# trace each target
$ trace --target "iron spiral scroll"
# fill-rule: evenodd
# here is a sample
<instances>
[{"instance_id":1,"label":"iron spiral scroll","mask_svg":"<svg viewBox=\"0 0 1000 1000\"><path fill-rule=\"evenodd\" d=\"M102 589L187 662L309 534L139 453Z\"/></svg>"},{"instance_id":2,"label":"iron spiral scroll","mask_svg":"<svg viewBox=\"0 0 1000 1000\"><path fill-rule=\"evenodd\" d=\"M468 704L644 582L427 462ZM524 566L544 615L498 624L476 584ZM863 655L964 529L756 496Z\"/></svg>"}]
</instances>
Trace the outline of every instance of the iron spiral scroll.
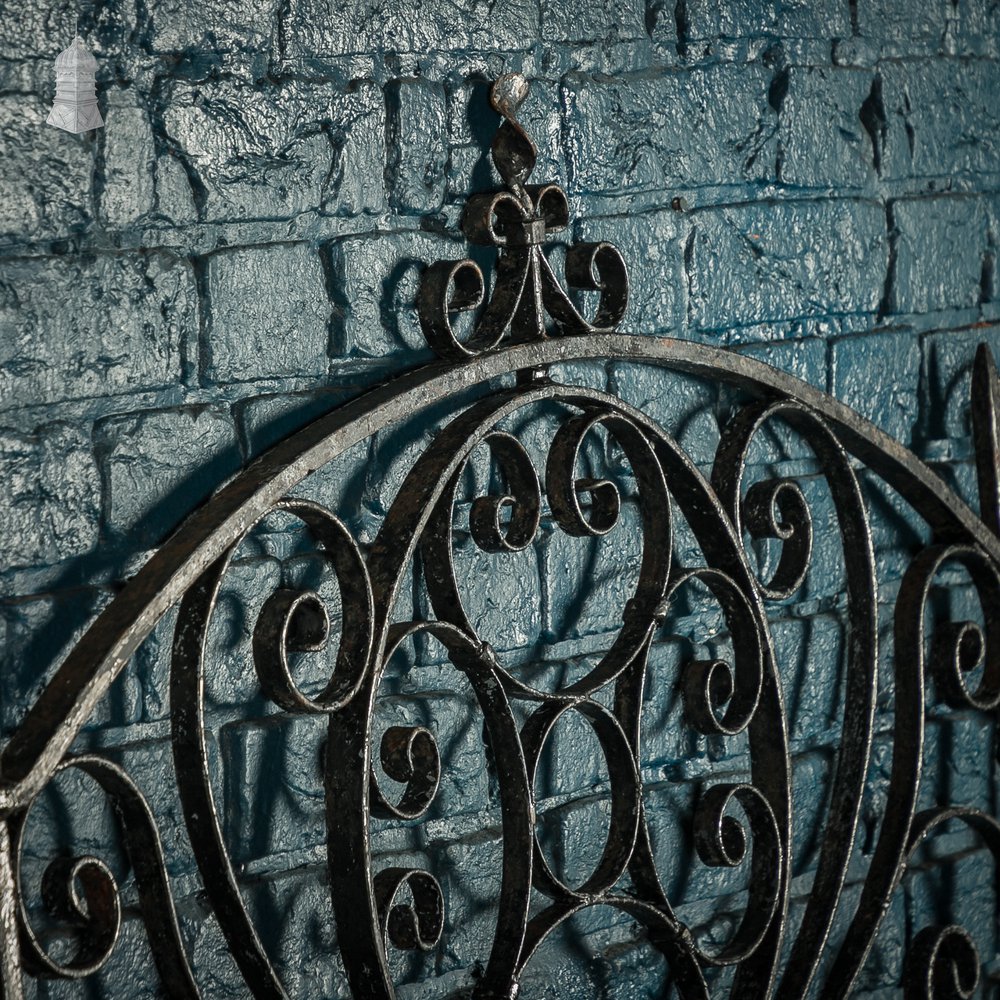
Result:
<instances>
[{"instance_id":1,"label":"iron spiral scroll","mask_svg":"<svg viewBox=\"0 0 1000 1000\"><path fill-rule=\"evenodd\" d=\"M211 996L192 966L172 893L165 839L135 776L95 752L76 753L78 736L113 681L167 611L177 608L170 668L170 734L177 791L206 901L251 996L281 999L289 995L248 907L220 816L205 706L206 681L213 668L207 637L225 579L241 546L267 518L277 515L304 526L340 593L335 620L318 589L282 584L265 600L252 626L252 669L277 718L325 717L324 784L329 886L347 989L364 1000L393 997L392 955L440 947L447 922L447 895L430 867L380 863L371 849L374 820L420 827L433 807L448 763L430 722L374 728L378 702L393 655L415 643L445 651L455 685L464 685L482 720L484 762L495 784L502 855L492 936L482 946L478 974L457 988L482 1000L515 997L530 962L561 925L599 906L625 912L667 962L667 989L686 999L717 995L721 982L732 997L850 996L911 858L944 829L968 827L997 861L1000 839L997 818L963 800L928 809L921 798L926 703L932 697L991 721L1000 701L1000 380L986 347L976 355L971 400L980 497L978 516L918 458L832 397L748 357L690 342L618 334L629 296L625 262L610 243L575 244L566 251L566 285L598 300L589 320L581 298L566 292L542 246L569 223L568 198L557 185L529 185L537 151L516 117L528 83L515 73L495 82L491 102L502 118L492 151L505 191L471 198L462 223L468 238L499 250L492 288L472 260L438 262L427 268L418 299L422 330L440 360L402 375L315 421L250 465L185 522L92 624L0 753L0 909L4 998L22 997L27 976L81 980L99 971L114 951L123 914L119 887L109 865L95 857L57 857L44 869L43 907L75 930L75 948L54 955L34 928L38 908L21 876L33 806L55 777L75 772L96 783L117 814L140 912L166 994L181 997ZM455 540L465 532L484 557L525 551L548 529L584 543L631 527L639 544L634 586L601 653L566 683L543 683L485 642L468 607ZM839 542L846 627L839 737L820 842L807 891L793 890L796 789L784 678L767 611L801 592L820 540ZM685 923L668 881L672 859L657 849L647 792L644 694L651 685L677 685L689 733L747 750L743 778L705 782L689 823L698 864L746 872L740 906L724 939L710 944ZM710 471L703 472L668 431L612 393L556 380L552 366L609 359L647 364L733 387L748 397L725 425ZM573 882L554 864L538 831L537 784L554 731L570 717L590 728L604 760L608 830L590 870ZM884 812L858 872L859 843L879 694L880 589L862 469L894 490L927 525L927 537L910 558L891 606L893 655L881 686L891 691L892 749ZM415 457L369 545L360 543L346 515L293 491L353 446L430 410L445 414L431 443ZM906 998L972 997L990 970L969 932L952 923L916 930L901 983ZM694 657L673 677L657 676L649 653L692 588L713 604L732 654ZM754 444L775 425L791 428L807 445L836 512L833 524L814 524L810 498L793 476L747 481ZM934 583L948 565L962 568L979 599L982 621L942 620L931 611ZM300 652L331 656L328 683L308 690L296 680L294 660ZM401 594L417 575L424 613L400 617ZM759 543L778 553L762 573L754 552ZM547 406L548 422L522 435L530 415ZM471 478L481 489L467 504L464 492Z\"/></svg>"}]
</instances>

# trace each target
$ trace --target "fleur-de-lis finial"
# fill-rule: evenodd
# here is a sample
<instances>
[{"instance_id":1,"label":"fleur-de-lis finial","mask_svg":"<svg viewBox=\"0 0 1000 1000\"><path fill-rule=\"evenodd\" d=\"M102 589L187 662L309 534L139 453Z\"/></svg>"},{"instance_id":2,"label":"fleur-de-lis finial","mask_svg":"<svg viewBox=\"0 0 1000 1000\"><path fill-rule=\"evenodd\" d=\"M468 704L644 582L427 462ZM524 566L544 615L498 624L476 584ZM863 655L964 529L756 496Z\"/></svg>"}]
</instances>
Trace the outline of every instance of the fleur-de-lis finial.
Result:
<instances>
[{"instance_id":1,"label":"fleur-de-lis finial","mask_svg":"<svg viewBox=\"0 0 1000 1000\"><path fill-rule=\"evenodd\" d=\"M527 79L519 73L504 74L492 84L490 98L492 106L504 118L492 142L493 161L508 190L471 195L463 215L462 229L472 242L498 247L499 253L493 290L468 339L458 339L451 325L450 314L474 310L483 304L487 286L478 265L470 259L437 262L425 270L418 298L421 325L430 346L442 357L456 359L466 358L498 346L507 333L514 343L538 340L553 336L613 331L624 314L628 297L627 269L618 249L608 242L572 244L566 251L566 282L570 287L601 292L594 320L584 319L560 284L541 248L550 236L565 229L569 222L569 204L563 189L556 184L528 185L537 160L537 149L516 116L530 89Z\"/></svg>"}]
</instances>

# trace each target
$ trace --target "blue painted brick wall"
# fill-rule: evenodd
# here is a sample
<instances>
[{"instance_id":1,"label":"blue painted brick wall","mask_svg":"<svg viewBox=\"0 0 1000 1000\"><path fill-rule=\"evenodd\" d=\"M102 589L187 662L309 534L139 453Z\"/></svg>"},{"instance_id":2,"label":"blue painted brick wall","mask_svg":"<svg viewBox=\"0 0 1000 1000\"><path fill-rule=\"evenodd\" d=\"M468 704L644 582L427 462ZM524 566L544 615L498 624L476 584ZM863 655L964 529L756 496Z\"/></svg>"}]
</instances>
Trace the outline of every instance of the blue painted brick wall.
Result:
<instances>
[{"instance_id":1,"label":"blue painted brick wall","mask_svg":"<svg viewBox=\"0 0 1000 1000\"><path fill-rule=\"evenodd\" d=\"M989 0L642 0L376 1L82 3L80 28L97 55L104 130L78 137L46 126L55 55L73 36L74 5L28 0L0 23L0 482L0 721L8 735L81 629L185 514L245 462L294 428L427 355L412 308L422 263L464 254L457 223L467 194L494 186L486 153L496 120L486 106L486 79L517 69L534 81L522 118L540 146L536 178L566 185L576 238L614 240L629 260L633 289L624 329L731 346L833 393L925 457L973 500L967 396L974 346L984 339L1000 352L1000 7ZM284 722L262 704L245 653L256 613L277 584L318 578L299 537L279 517L265 524L233 565L212 631L207 701L226 830L251 906L268 928L265 941L293 995L346 995L325 889L319 726ZM448 766L436 805L420 830L374 823L377 863L407 859L446 874L446 943L430 958L393 957L402 998L433 998L461 985L482 955L499 854L497 794L483 760L480 719L439 651L426 646L391 675L377 725L422 723L434 728ZM473 581L490 573L493 590L468 593L475 623L512 662L535 660L549 677L578 675L606 648L636 563L626 527L586 550L545 521L534 548L496 561L459 538L457 559ZM681 915L705 943L724 939L732 924L720 897L739 890L742 877L696 864L686 823L700 781L746 770L745 743L699 738L683 725L675 678L684 657L727 652L717 607L691 592L653 652L643 773L656 849L680 860L665 882L682 897ZM773 627L788 696L799 821L792 910L797 913L813 867L837 727L843 634L840 559L835 536L818 537L816 566L796 600L774 610ZM143 774L166 836L186 942L213 998L244 995L215 923L206 914L170 779L167 674L172 615L157 627L81 738ZM629 925L598 909L537 959L525 979L526 996L658 996L664 970ZM608 810L606 767L592 732L569 722L555 734L537 786L542 837L572 877L596 863ZM697 463L707 468L734 396L718 387L618 363L571 373L634 402L673 431ZM405 471L429 438L427 425L375 438L316 475L301 491L342 509L360 541L370 542ZM980 723L935 707L929 731L929 796L943 785L960 801L992 802L995 782ZM940 915L940 887L929 877L908 879L892 904L857 995L896 997L907 938ZM131 908L121 946L91 993L69 984L30 983L29 996L155 996L148 950ZM920 529L899 502L870 482L884 624ZM995 965L994 899L974 853L946 875L988 964ZM833 528L829 500L809 452L793 434L775 435L754 468L800 476L820 532ZM884 713L871 768L861 851L870 853L892 758ZM107 848L107 817L85 810L55 824L79 846ZM28 852L35 872L58 834L51 825ZM426 600L408 580L399 613ZM594 597L577 599L584 573L594 579ZM485 489L487 470L478 459L472 477ZM971 603L958 579L951 599Z\"/></svg>"}]
</instances>

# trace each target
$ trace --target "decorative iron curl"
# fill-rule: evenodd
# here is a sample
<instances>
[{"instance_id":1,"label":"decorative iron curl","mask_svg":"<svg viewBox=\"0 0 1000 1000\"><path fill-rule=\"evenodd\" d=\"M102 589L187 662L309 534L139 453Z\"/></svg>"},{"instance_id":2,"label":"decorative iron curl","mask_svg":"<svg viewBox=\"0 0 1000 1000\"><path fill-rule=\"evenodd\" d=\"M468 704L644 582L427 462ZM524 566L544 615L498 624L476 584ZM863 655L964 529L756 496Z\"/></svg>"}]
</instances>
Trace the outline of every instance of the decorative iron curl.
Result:
<instances>
[{"instance_id":1,"label":"decorative iron curl","mask_svg":"<svg viewBox=\"0 0 1000 1000\"><path fill-rule=\"evenodd\" d=\"M276 512L288 513L306 525L336 577L341 597L340 641L330 681L317 697L306 696L293 678L287 654L293 650L325 650L330 629L328 614L317 593L279 588L264 604L253 632L253 661L264 695L291 714L330 715L350 704L358 696L367 675L373 628L372 591L365 561L345 524L319 503L286 497L242 527L242 531L223 554L203 572L181 601L174 638L171 673L171 719L175 770L186 826L208 899L250 993L259 1000L286 1000L287 994L247 911L225 840L215 800L205 723L205 679L208 633L221 585L239 546L262 519Z\"/></svg>"},{"instance_id":2,"label":"decorative iron curl","mask_svg":"<svg viewBox=\"0 0 1000 1000\"><path fill-rule=\"evenodd\" d=\"M871 744L875 704L877 661L877 588L873 546L866 504L845 447L820 415L794 399L762 400L744 406L724 428L713 468L713 481L742 540L745 534L754 539L774 538L782 544L778 564L770 580L756 580L761 596L768 601L787 601L804 586L812 557L813 527L809 505L798 483L788 478L762 480L743 488L750 447L766 423L779 420L796 431L811 449L832 496L843 551L847 597L846 685L843 719L844 729L831 794L838 807L829 813L812 892L776 994L780 1000L796 1000L807 992L836 914L856 837Z\"/></svg>"},{"instance_id":3,"label":"decorative iron curl","mask_svg":"<svg viewBox=\"0 0 1000 1000\"><path fill-rule=\"evenodd\" d=\"M968 1000L974 995L980 980L980 956L974 941L965 928L951 924L926 927L916 935L907 954L903 984L904 1000ZM967 807L929 809L915 815L908 839L907 857L911 858L923 842L933 836L937 829L952 821L959 822L976 832L993 857L994 864L1000 863L1000 822L980 810Z\"/></svg>"},{"instance_id":4,"label":"decorative iron curl","mask_svg":"<svg viewBox=\"0 0 1000 1000\"><path fill-rule=\"evenodd\" d=\"M42 899L48 914L77 931L78 943L74 956L60 961L48 953L32 926L21 876L21 859L28 842L26 836L34 803L8 819L18 899L20 940L26 969L38 977L60 979L83 979L103 968L115 950L121 924L120 888L107 863L93 856L54 858L45 869L42 878ZM134 874L142 916L154 960L162 982L171 997L193 1000L200 997L182 941L170 888L161 842L151 809L137 786L122 768L96 755L69 756L56 767L56 775L73 769L89 776L107 796L118 821L122 841Z\"/></svg>"},{"instance_id":5,"label":"decorative iron curl","mask_svg":"<svg viewBox=\"0 0 1000 1000\"><path fill-rule=\"evenodd\" d=\"M486 282L480 267L470 259L437 262L425 269L417 299L421 325L428 343L442 359L462 360L497 347L508 332L515 343L547 339L546 315L552 319L559 334L579 335L615 329L625 315L628 299L628 277L625 262L617 248L606 242L574 244L567 249L565 273L569 287L600 293L593 319L582 316L562 287L541 248L550 237L564 230L569 224L569 204L565 193L557 184L527 185L537 159L537 149L516 116L529 91L528 81L520 74L505 74L491 86L490 103L503 118L492 144L493 160L508 190L471 195L462 218L463 231L471 242L498 248L496 279L488 303L465 340L461 340L451 325L451 314L476 311L486 299Z\"/></svg>"},{"instance_id":6,"label":"decorative iron curl","mask_svg":"<svg viewBox=\"0 0 1000 1000\"><path fill-rule=\"evenodd\" d=\"M915 936L907 955L903 986L904 1000L971 1000L979 984L980 976L980 957L974 942L966 930L956 925L926 927Z\"/></svg>"},{"instance_id":7,"label":"decorative iron curl","mask_svg":"<svg viewBox=\"0 0 1000 1000\"><path fill-rule=\"evenodd\" d=\"M744 861L747 849L747 835L743 826L726 812L733 801L738 802L747 816L753 839L748 903L739 925L729 942L712 954L698 949L699 958L704 962L716 965L730 965L739 963L755 952L765 937L780 901L781 869L785 861L778 824L766 798L753 785L725 783L711 786L702 797L696 811L694 828L696 848L701 859L707 866L735 868Z\"/></svg>"}]
</instances>

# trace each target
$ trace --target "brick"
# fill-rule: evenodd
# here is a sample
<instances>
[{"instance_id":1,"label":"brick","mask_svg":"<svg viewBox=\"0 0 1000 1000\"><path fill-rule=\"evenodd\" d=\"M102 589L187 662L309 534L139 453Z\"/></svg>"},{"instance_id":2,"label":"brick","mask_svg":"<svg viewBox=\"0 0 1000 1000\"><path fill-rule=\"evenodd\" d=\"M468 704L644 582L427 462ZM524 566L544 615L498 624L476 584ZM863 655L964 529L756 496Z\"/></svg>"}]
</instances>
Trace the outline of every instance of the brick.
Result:
<instances>
[{"instance_id":1,"label":"brick","mask_svg":"<svg viewBox=\"0 0 1000 1000\"><path fill-rule=\"evenodd\" d=\"M437 210L443 202L448 155L447 142L446 107L442 86L423 80L401 80L387 90L391 136L388 172L392 207L404 213L428 213Z\"/></svg>"},{"instance_id":2,"label":"brick","mask_svg":"<svg viewBox=\"0 0 1000 1000\"><path fill-rule=\"evenodd\" d=\"M125 982L134 996L155 996L160 987L159 975L150 946L148 932L144 923L140 917L129 918L128 911L125 911L112 957L93 977L93 988L98 996L112 996Z\"/></svg>"},{"instance_id":3,"label":"brick","mask_svg":"<svg viewBox=\"0 0 1000 1000\"><path fill-rule=\"evenodd\" d=\"M471 249L464 243L451 243L428 234L399 233L349 238L335 242L331 248L331 271L337 292L340 329L340 342L335 350L342 355L380 358L405 356L408 360L413 358L413 351L426 348L426 341L420 328L416 306L421 271L427 265L440 259L463 259ZM463 330L462 317L452 319L457 330Z\"/></svg>"},{"instance_id":4,"label":"brick","mask_svg":"<svg viewBox=\"0 0 1000 1000\"><path fill-rule=\"evenodd\" d=\"M209 382L220 383L302 375L317 376L327 373L329 330L331 311L322 261L317 250L302 243L218 252L208 258L206 267L208 344L203 363L204 376Z\"/></svg>"},{"instance_id":5,"label":"brick","mask_svg":"<svg viewBox=\"0 0 1000 1000\"><path fill-rule=\"evenodd\" d=\"M608 42L642 37L645 33L644 16L644 5L636 0L618 0L605 4L579 4L569 0L541 0L541 36L545 41L560 42L590 42L601 40Z\"/></svg>"},{"instance_id":6,"label":"brick","mask_svg":"<svg viewBox=\"0 0 1000 1000\"><path fill-rule=\"evenodd\" d=\"M827 389L827 354L825 341L817 337L806 337L792 340L741 345L734 349L739 353L763 362L805 381L822 391ZM808 458L814 454L799 434L781 420L771 420L757 434L755 449L763 446L766 450L761 458L751 458L751 462L769 462ZM723 411L733 412L741 403L744 397L737 390L729 389L723 392Z\"/></svg>"},{"instance_id":7,"label":"brick","mask_svg":"<svg viewBox=\"0 0 1000 1000\"><path fill-rule=\"evenodd\" d=\"M959 174L995 173L1000 152L1000 107L995 99L1000 85L1000 69L995 62L938 59L886 64L881 68L884 110L887 129L885 171L891 177L938 177L950 179Z\"/></svg>"},{"instance_id":8,"label":"brick","mask_svg":"<svg viewBox=\"0 0 1000 1000\"><path fill-rule=\"evenodd\" d=\"M603 794L554 808L545 809L544 803L539 803L537 828L542 851L555 875L573 887L579 885L597 868L603 850L610 817L610 796Z\"/></svg>"},{"instance_id":9,"label":"brick","mask_svg":"<svg viewBox=\"0 0 1000 1000\"><path fill-rule=\"evenodd\" d=\"M277 716L266 721L226 727L220 739L220 748L226 764L225 799L226 837L235 861L244 863L278 853L293 851L324 844L326 829L321 750L328 726L326 717L313 715L286 719Z\"/></svg>"},{"instance_id":10,"label":"brick","mask_svg":"<svg viewBox=\"0 0 1000 1000\"><path fill-rule=\"evenodd\" d=\"M828 821L828 792L833 782L834 762L831 754L822 752L795 755L792 762L792 787L795 800L792 849L790 853L792 864L792 878L815 870Z\"/></svg>"},{"instance_id":11,"label":"brick","mask_svg":"<svg viewBox=\"0 0 1000 1000\"><path fill-rule=\"evenodd\" d=\"M985 804L991 800L991 780L988 770L990 752L988 728L982 719L969 714L962 716L959 712L957 717L939 723L940 735L938 751L940 757L938 779L946 796L957 802L968 804ZM982 612L974 606L980 602L973 596L969 602L974 607L968 608L965 615L955 614L951 620L958 621L968 618L982 622ZM965 679L974 691L982 676L980 671Z\"/></svg>"},{"instance_id":12,"label":"brick","mask_svg":"<svg viewBox=\"0 0 1000 1000\"><path fill-rule=\"evenodd\" d=\"M825 391L827 380L826 349L825 342L817 337L803 337L788 341L778 341L741 345L736 348L737 353L756 359L807 382L813 386Z\"/></svg>"},{"instance_id":13,"label":"brick","mask_svg":"<svg viewBox=\"0 0 1000 1000\"><path fill-rule=\"evenodd\" d=\"M884 55L899 56L936 53L940 52L947 25L947 15L945 5L930 3L913 4L905 0L857 0L855 17L860 35L878 48Z\"/></svg>"},{"instance_id":14,"label":"brick","mask_svg":"<svg viewBox=\"0 0 1000 1000\"><path fill-rule=\"evenodd\" d=\"M96 590L83 588L66 593L49 594L0 603L0 635L3 641L0 651L0 729L5 737L10 735L39 695L50 676L100 608L105 596ZM116 707L106 698L91 717L91 725L108 723L116 713Z\"/></svg>"},{"instance_id":15,"label":"brick","mask_svg":"<svg viewBox=\"0 0 1000 1000\"><path fill-rule=\"evenodd\" d=\"M375 3L352 0L344 4L323 0L292 0L282 14L280 26L286 40L284 56L291 65L312 66L330 57L379 52L424 53L444 45L449 50L519 51L531 47L539 34L538 0L514 0L501 6L479 5L472 7L457 0L434 0L423 5L416 17L412 8L395 0L379 0Z\"/></svg>"},{"instance_id":16,"label":"brick","mask_svg":"<svg viewBox=\"0 0 1000 1000\"><path fill-rule=\"evenodd\" d=\"M874 203L847 200L827 203L812 202L763 204L706 211L692 218L693 233L687 250L691 321L696 328L717 330L741 323L875 311L881 296L887 259L887 243L883 210Z\"/></svg>"},{"instance_id":17,"label":"brick","mask_svg":"<svg viewBox=\"0 0 1000 1000\"><path fill-rule=\"evenodd\" d=\"M348 997L350 993L336 937L329 887L321 877L319 867L314 867L285 877L260 879L247 888L256 922L283 986L289 996ZM234 998L247 990L244 983L233 994ZM280 920L268 919L273 914L280 914Z\"/></svg>"},{"instance_id":18,"label":"brick","mask_svg":"<svg viewBox=\"0 0 1000 1000\"><path fill-rule=\"evenodd\" d=\"M726 65L605 84L586 79L571 79L565 86L569 151L574 166L573 187L583 193L612 194L746 182L774 177L776 118L767 96L772 75L760 64L745 66Z\"/></svg>"},{"instance_id":19,"label":"brick","mask_svg":"<svg viewBox=\"0 0 1000 1000\"><path fill-rule=\"evenodd\" d=\"M549 634L560 639L613 632L621 627L625 604L635 591L642 548L642 532L636 506L624 503L618 523L606 535L595 537L573 537L556 528L548 539L542 554L542 582L545 589L546 628ZM607 469L595 470L595 476L608 476ZM619 489L624 493L624 485L619 481Z\"/></svg>"},{"instance_id":20,"label":"brick","mask_svg":"<svg viewBox=\"0 0 1000 1000\"><path fill-rule=\"evenodd\" d=\"M154 181L157 213L172 226L185 226L198 221L198 210L195 190L192 185L192 177L197 183L197 174L187 172L185 164L175 150L167 150L160 153L155 163ZM200 199L202 190L199 186L197 195Z\"/></svg>"},{"instance_id":21,"label":"brick","mask_svg":"<svg viewBox=\"0 0 1000 1000\"><path fill-rule=\"evenodd\" d=\"M788 72L787 92L780 104L779 151L779 177L783 183L799 187L863 187L875 178L871 140L865 130L861 115L862 107L870 93L872 76L869 72L846 69L792 67Z\"/></svg>"},{"instance_id":22,"label":"brick","mask_svg":"<svg viewBox=\"0 0 1000 1000\"><path fill-rule=\"evenodd\" d=\"M0 242L24 241L53 238L69 234L90 221L94 157L93 148L82 138L44 124L52 104L39 94L0 95L0 189L5 193L0 202Z\"/></svg>"},{"instance_id":23,"label":"brick","mask_svg":"<svg viewBox=\"0 0 1000 1000\"><path fill-rule=\"evenodd\" d=\"M856 986L859 992L887 987L891 987L898 997L906 951L907 918L904 895L897 890L889 901L871 951L856 981ZM839 912L852 913L856 910L861 886L851 885L846 887L839 906Z\"/></svg>"},{"instance_id":24,"label":"brick","mask_svg":"<svg viewBox=\"0 0 1000 1000\"><path fill-rule=\"evenodd\" d=\"M268 539L263 539L259 530L244 544L222 580L219 595L207 635L205 662L208 666L205 675L206 703L211 711L223 716L237 706L246 712L260 713L263 703L259 682L253 666L252 634L265 601L283 583L281 563L268 552ZM169 645L172 633L161 629L154 633L154 642L163 644L165 654L159 657L152 649L144 686L145 702L154 708L158 702L169 698L166 666L169 662ZM250 554L261 550L263 554L255 558Z\"/></svg>"},{"instance_id":25,"label":"brick","mask_svg":"<svg viewBox=\"0 0 1000 1000\"><path fill-rule=\"evenodd\" d=\"M990 345L995 358L1000 358L1000 325L995 324L962 331L951 330L934 332L924 336L922 344L923 368L921 382L921 425L924 438L931 439L961 438L971 434L970 400L972 367L978 345L983 342Z\"/></svg>"},{"instance_id":26,"label":"brick","mask_svg":"<svg viewBox=\"0 0 1000 1000\"><path fill-rule=\"evenodd\" d=\"M1000 8L986 0L965 0L950 12L950 37L946 38L946 44L953 46L955 55L975 55L996 58L1000 52Z\"/></svg>"},{"instance_id":27,"label":"brick","mask_svg":"<svg viewBox=\"0 0 1000 1000\"><path fill-rule=\"evenodd\" d=\"M905 444L910 441L918 413L918 387L921 362L919 344L906 332L844 338L834 341L831 348L830 369L832 394L871 420L881 429Z\"/></svg>"},{"instance_id":28,"label":"brick","mask_svg":"<svg viewBox=\"0 0 1000 1000\"><path fill-rule=\"evenodd\" d=\"M592 727L586 719L577 712L569 711L562 716L550 732L542 751L541 763L535 781L535 793L540 801L550 797L586 794L597 784L608 782L608 768L604 751Z\"/></svg>"},{"instance_id":29,"label":"brick","mask_svg":"<svg viewBox=\"0 0 1000 1000\"><path fill-rule=\"evenodd\" d=\"M800 339L771 341L764 343L741 345L734 350L796 377L825 392L827 383L826 342L817 337L805 337ZM802 437L782 419L768 421L757 434L750 463L764 463L813 458L814 453ZM727 388L722 391L721 412L735 414L745 399L738 389Z\"/></svg>"},{"instance_id":30,"label":"brick","mask_svg":"<svg viewBox=\"0 0 1000 1000\"><path fill-rule=\"evenodd\" d=\"M359 544L368 544L373 540L381 526L385 511L384 503L390 503L400 482L396 475L385 475L385 470L380 467L373 467L373 449L370 441L363 441L317 469L291 491L294 496L314 501L333 511L340 517Z\"/></svg>"},{"instance_id":31,"label":"brick","mask_svg":"<svg viewBox=\"0 0 1000 1000\"><path fill-rule=\"evenodd\" d=\"M98 535L100 485L90 439L85 431L65 423L53 423L37 429L34 434L24 435L12 430L0 430L0 476L6 485L6 500L0 511L0 547L4 567L52 564L88 552L97 544Z\"/></svg>"},{"instance_id":32,"label":"brick","mask_svg":"<svg viewBox=\"0 0 1000 1000\"><path fill-rule=\"evenodd\" d=\"M531 547L512 553L484 553L470 541L455 549L455 570L468 617L477 635L501 652L523 650L537 644L542 628L542 584L535 549ZM483 581L489 579L489 586L483 587Z\"/></svg>"},{"instance_id":33,"label":"brick","mask_svg":"<svg viewBox=\"0 0 1000 1000\"><path fill-rule=\"evenodd\" d=\"M988 267L992 254L984 205L980 199L959 196L900 200L892 203L891 216L895 231L894 236L895 261L889 286L888 304L893 312L922 314L942 309L975 307L982 299L984 265Z\"/></svg>"},{"instance_id":34,"label":"brick","mask_svg":"<svg viewBox=\"0 0 1000 1000\"><path fill-rule=\"evenodd\" d=\"M151 51L158 53L175 53L185 55L192 52L231 53L267 51L272 32L272 6L260 0L245 3L238 0L212 0L192 5L179 0L154 0L146 6Z\"/></svg>"},{"instance_id":35,"label":"brick","mask_svg":"<svg viewBox=\"0 0 1000 1000\"><path fill-rule=\"evenodd\" d=\"M225 481L240 465L235 432L228 414L208 407L177 410L151 411L108 418L98 426L97 440L106 494L107 527L116 535L127 535L131 546L140 541L155 543L163 540L169 530L177 526L185 515Z\"/></svg>"},{"instance_id":36,"label":"brick","mask_svg":"<svg viewBox=\"0 0 1000 1000\"><path fill-rule=\"evenodd\" d=\"M4 56L2 69L24 67L47 83L46 91L54 92L54 60L71 42L75 33L79 33L98 59L97 77L99 84L115 74L109 67L111 60L122 57L124 48L129 56L127 37L135 27L135 13L126 4L115 1L97 6L74 8L68 5L55 9L46 5L26 4L17 18L8 18L0 31L0 43Z\"/></svg>"},{"instance_id":37,"label":"brick","mask_svg":"<svg viewBox=\"0 0 1000 1000\"><path fill-rule=\"evenodd\" d=\"M192 967L199 970L198 983L200 990L222 1000L235 1000L246 992L246 985L230 953L217 920L206 914L204 905L189 905L182 914L181 923L187 953ZM197 899L190 901L197 904Z\"/></svg>"},{"instance_id":38,"label":"brick","mask_svg":"<svg viewBox=\"0 0 1000 1000\"><path fill-rule=\"evenodd\" d=\"M719 440L719 427L716 409L717 393L714 386L704 380L650 365L615 362L609 365L609 387L612 392L656 422L676 440L695 463L706 463L711 461Z\"/></svg>"},{"instance_id":39,"label":"brick","mask_svg":"<svg viewBox=\"0 0 1000 1000\"><path fill-rule=\"evenodd\" d=\"M177 83L165 97L163 117L166 143L191 173L200 211L206 219L221 221L293 217L306 212L348 216L384 211L385 111L381 93L372 83L362 83L344 93L324 84L289 84L263 89L232 78L198 84Z\"/></svg>"},{"instance_id":40,"label":"brick","mask_svg":"<svg viewBox=\"0 0 1000 1000\"><path fill-rule=\"evenodd\" d=\"M331 411L357 393L348 391L332 389L323 389L312 392L292 393L258 396L237 404L233 409L244 450L248 457L255 457L320 416Z\"/></svg>"},{"instance_id":41,"label":"brick","mask_svg":"<svg viewBox=\"0 0 1000 1000\"><path fill-rule=\"evenodd\" d=\"M0 408L133 392L176 383L180 377L180 348L183 332L197 325L197 304L192 270L187 264L162 254L103 255L25 259L0 263Z\"/></svg>"},{"instance_id":42,"label":"brick","mask_svg":"<svg viewBox=\"0 0 1000 1000\"><path fill-rule=\"evenodd\" d=\"M153 211L155 203L154 176L155 153L153 132L148 111L131 87L127 90L112 88L107 91L107 117L112 124L105 134L104 151L104 169L99 201L101 218L113 227L133 224Z\"/></svg>"},{"instance_id":43,"label":"brick","mask_svg":"<svg viewBox=\"0 0 1000 1000\"><path fill-rule=\"evenodd\" d=\"M785 37L798 38L815 38L822 39L843 37L851 33L850 5L838 0L782 0L778 5L777 18L778 31Z\"/></svg>"},{"instance_id":44,"label":"brick","mask_svg":"<svg viewBox=\"0 0 1000 1000\"><path fill-rule=\"evenodd\" d=\"M647 674L642 711L642 737L641 764L646 767L673 763L683 760L696 751L699 734L685 722L684 705L679 683L683 669L688 662L704 655L704 650L695 650L690 642L678 642L675 638L660 642L662 632L650 648L647 660ZM676 618L676 611L672 609L668 617L666 631L672 630Z\"/></svg>"},{"instance_id":45,"label":"brick","mask_svg":"<svg viewBox=\"0 0 1000 1000\"><path fill-rule=\"evenodd\" d=\"M757 4L751 0L738 0L734 3L719 6L708 0L686 0L681 13L674 16L678 19L680 36L690 41L698 41L720 38L737 38L770 33L775 30L778 4L772 0Z\"/></svg>"},{"instance_id":46,"label":"brick","mask_svg":"<svg viewBox=\"0 0 1000 1000\"><path fill-rule=\"evenodd\" d=\"M687 308L687 284L684 273L684 246L689 230L687 220L672 209L612 218L584 218L578 225L578 238L582 241L600 241L606 239L616 245L622 254L629 272L629 303L619 329L643 334L668 333L678 335L686 322Z\"/></svg>"},{"instance_id":47,"label":"brick","mask_svg":"<svg viewBox=\"0 0 1000 1000\"><path fill-rule=\"evenodd\" d=\"M845 651L844 638L844 623L835 617L817 616L809 619L786 619L771 623L770 631L775 650L776 661L781 665L782 685L785 693L791 739L802 741L814 740L843 718L843 689L839 679L845 671L840 662Z\"/></svg>"},{"instance_id":48,"label":"brick","mask_svg":"<svg viewBox=\"0 0 1000 1000\"><path fill-rule=\"evenodd\" d=\"M59 51L72 39L75 25L75 11L69 7L53 9L44 5L26 5L19 18L6 18L0 30L0 40L5 61L43 57L54 60Z\"/></svg>"},{"instance_id":49,"label":"brick","mask_svg":"<svg viewBox=\"0 0 1000 1000\"><path fill-rule=\"evenodd\" d=\"M667 0L652 0L647 6L645 19L647 30L658 56L668 63L685 50L686 36L682 34L679 45L677 10L676 4Z\"/></svg>"}]
</instances>

